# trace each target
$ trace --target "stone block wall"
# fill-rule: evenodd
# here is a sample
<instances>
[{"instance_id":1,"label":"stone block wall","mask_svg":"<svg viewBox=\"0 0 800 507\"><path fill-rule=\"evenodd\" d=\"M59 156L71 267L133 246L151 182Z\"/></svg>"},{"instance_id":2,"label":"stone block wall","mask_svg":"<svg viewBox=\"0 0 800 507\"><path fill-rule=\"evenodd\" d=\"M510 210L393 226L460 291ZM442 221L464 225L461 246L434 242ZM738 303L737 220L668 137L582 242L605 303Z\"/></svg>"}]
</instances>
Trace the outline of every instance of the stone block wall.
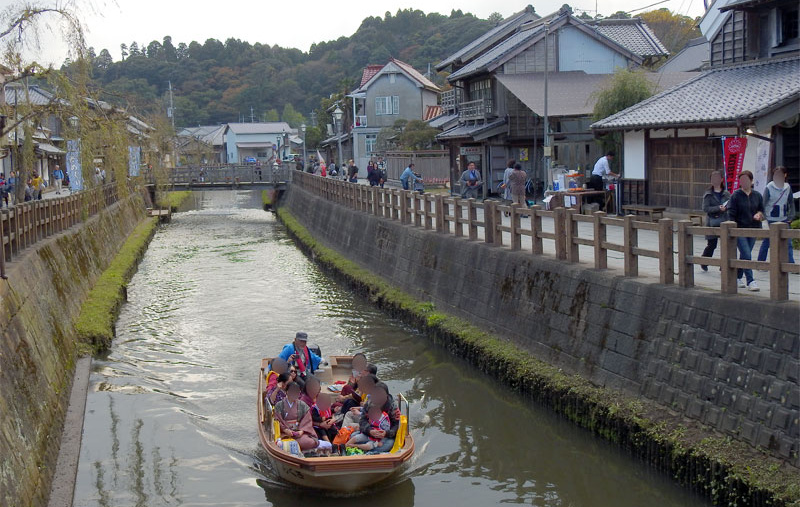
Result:
<instances>
[{"instance_id":1,"label":"stone block wall","mask_svg":"<svg viewBox=\"0 0 800 507\"><path fill-rule=\"evenodd\" d=\"M800 305L795 301L777 303L745 295L728 297L702 290L660 285L568 263L411 227L332 204L294 186L285 194L283 204L321 242L420 299L433 302L438 308L466 319L511 342L541 360L586 377L594 383L650 399L675 412L704 423L722 432L768 450L800 467L798 441L800 434L800 335Z\"/></svg>"},{"instance_id":2,"label":"stone block wall","mask_svg":"<svg viewBox=\"0 0 800 507\"><path fill-rule=\"evenodd\" d=\"M23 507L43 505L50 490L50 482L54 471L76 354L76 343L73 331L73 320L78 316L83 301L96 280L109 264L129 235L146 215L141 195L132 195L73 228L38 244L19 256L7 268L8 279L0 281L0 507Z\"/></svg>"}]
</instances>

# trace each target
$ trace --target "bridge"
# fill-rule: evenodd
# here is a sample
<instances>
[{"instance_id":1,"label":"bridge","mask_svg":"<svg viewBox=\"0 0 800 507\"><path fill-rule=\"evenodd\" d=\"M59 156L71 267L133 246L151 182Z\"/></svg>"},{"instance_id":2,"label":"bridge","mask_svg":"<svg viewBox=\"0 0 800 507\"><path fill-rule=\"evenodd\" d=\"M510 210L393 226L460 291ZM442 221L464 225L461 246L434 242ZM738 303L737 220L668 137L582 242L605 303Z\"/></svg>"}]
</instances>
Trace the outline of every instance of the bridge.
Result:
<instances>
[{"instance_id":1,"label":"bridge","mask_svg":"<svg viewBox=\"0 0 800 507\"><path fill-rule=\"evenodd\" d=\"M259 166L251 164L245 165L225 165L176 167L169 172L169 185L177 190L187 189L202 189L206 190L244 188L263 189L284 188L291 180L294 169L287 166Z\"/></svg>"}]
</instances>

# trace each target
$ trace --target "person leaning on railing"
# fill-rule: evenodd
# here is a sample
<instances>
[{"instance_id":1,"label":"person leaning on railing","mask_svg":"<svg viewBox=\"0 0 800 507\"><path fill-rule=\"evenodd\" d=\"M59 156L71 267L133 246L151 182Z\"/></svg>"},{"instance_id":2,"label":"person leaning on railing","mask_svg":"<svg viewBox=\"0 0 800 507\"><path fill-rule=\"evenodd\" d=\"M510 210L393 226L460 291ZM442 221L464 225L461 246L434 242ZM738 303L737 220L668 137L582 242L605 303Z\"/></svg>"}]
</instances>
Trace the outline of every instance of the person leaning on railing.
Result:
<instances>
[{"instance_id":1,"label":"person leaning on railing","mask_svg":"<svg viewBox=\"0 0 800 507\"><path fill-rule=\"evenodd\" d=\"M706 222L706 226L711 227L719 227L721 223L729 219L726 206L732 195L722 186L722 175L721 171L712 171L710 178L711 185L706 191L703 197L703 210L707 215ZM712 257L718 243L718 235L706 235L707 244L702 254L703 257ZM701 265L702 271L708 271L708 265Z\"/></svg>"},{"instance_id":2,"label":"person leaning on railing","mask_svg":"<svg viewBox=\"0 0 800 507\"><path fill-rule=\"evenodd\" d=\"M760 229L765 218L763 196L752 188L753 176L752 172L744 169L739 176L739 188L732 195L727 207L730 219L736 222L738 228L749 228ZM739 289L745 287L754 292L760 290L753 277L752 269L746 269L738 268L737 275ZM740 260L750 260L755 241L754 237L737 237L737 245ZM747 281L742 280L743 275Z\"/></svg>"}]
</instances>

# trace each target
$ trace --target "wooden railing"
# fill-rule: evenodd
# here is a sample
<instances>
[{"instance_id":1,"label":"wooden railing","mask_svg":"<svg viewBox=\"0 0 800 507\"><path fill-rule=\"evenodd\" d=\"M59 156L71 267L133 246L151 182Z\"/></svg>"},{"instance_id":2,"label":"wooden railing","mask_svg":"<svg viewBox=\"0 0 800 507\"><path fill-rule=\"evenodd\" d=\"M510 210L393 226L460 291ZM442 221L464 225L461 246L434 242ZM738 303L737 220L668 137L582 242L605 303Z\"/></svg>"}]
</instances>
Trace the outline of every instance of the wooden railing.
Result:
<instances>
[{"instance_id":1,"label":"wooden railing","mask_svg":"<svg viewBox=\"0 0 800 507\"><path fill-rule=\"evenodd\" d=\"M119 200L118 186L113 183L58 198L29 201L0 210L0 229L2 233L2 248L0 252L0 277L6 279L6 264L25 249L53 235L57 234L94 215Z\"/></svg>"},{"instance_id":2,"label":"wooden railing","mask_svg":"<svg viewBox=\"0 0 800 507\"><path fill-rule=\"evenodd\" d=\"M544 241L552 242L556 258L571 263L580 263L580 245L591 249L593 266L597 269L608 269L608 251L622 253L624 276L639 277L639 257L657 259L659 283L674 285L677 264L678 284L682 287L694 287L694 264L721 266L721 292L732 295L737 292L736 269L741 268L770 271L770 299L778 301L788 300L788 274L800 272L800 265L788 263L788 241L800 238L800 230L791 230L784 224L772 224L769 229L737 229L734 222L724 222L721 227L697 227L687 220L677 222L677 251L675 251L675 222L668 217L654 223L635 220L635 216L613 217L599 211L591 215L582 215L571 209L544 210L540 206L526 207L440 195L421 194L403 190L360 185L298 172L292 183L321 197L353 209L429 230L467 238L472 241L482 240L486 243L521 250L523 237L530 238L532 254L544 255ZM765 262L736 260L736 241L738 237L770 238L770 260ZM719 259L694 256L693 239L696 235L718 236L722 253ZM657 234L657 250L642 248L639 244L639 231L652 231ZM621 230L622 243L610 242L608 231L614 228ZM581 237L579 227L581 223L591 224L592 237ZM544 229L543 220L552 220L552 228ZM502 213L510 214L508 225L503 222ZM504 233L510 238L508 245L504 245ZM523 223L522 217L531 218Z\"/></svg>"}]
</instances>

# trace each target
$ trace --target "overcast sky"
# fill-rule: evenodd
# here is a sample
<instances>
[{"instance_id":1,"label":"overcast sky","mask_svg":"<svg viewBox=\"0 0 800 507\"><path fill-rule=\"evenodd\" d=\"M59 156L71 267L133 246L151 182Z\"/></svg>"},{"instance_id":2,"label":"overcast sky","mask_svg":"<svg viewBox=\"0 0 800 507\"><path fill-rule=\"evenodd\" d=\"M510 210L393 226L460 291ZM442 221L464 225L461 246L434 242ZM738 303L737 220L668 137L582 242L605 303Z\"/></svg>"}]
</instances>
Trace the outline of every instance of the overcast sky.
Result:
<instances>
[{"instance_id":1,"label":"overcast sky","mask_svg":"<svg viewBox=\"0 0 800 507\"><path fill-rule=\"evenodd\" d=\"M311 44L353 34L366 16L383 16L387 10L394 13L399 9L411 8L448 14L455 8L485 18L495 11L506 17L532 3L538 13L544 14L557 10L565 0L545 0L534 2L522 0L376 0L369 1L341 0L328 1L312 0L279 1L227 0L38 0L44 4L67 1L78 3L87 31L87 42L99 53L104 47L110 51L115 60L120 59L120 44L135 41L144 46L153 40L161 41L165 35L170 35L175 45L181 42L204 41L209 38L223 40L232 37L255 43L293 47L307 51ZM36 58L60 64L69 50L60 39L44 33L41 38L42 44ZM658 0L598 0L598 9L603 16L618 11L644 7ZM703 14L703 0L669 0L652 8L665 8L695 17ZM570 4L577 14L583 8L594 14L595 0L573 0ZM21 0L0 0L0 6L6 7Z\"/></svg>"}]
</instances>

